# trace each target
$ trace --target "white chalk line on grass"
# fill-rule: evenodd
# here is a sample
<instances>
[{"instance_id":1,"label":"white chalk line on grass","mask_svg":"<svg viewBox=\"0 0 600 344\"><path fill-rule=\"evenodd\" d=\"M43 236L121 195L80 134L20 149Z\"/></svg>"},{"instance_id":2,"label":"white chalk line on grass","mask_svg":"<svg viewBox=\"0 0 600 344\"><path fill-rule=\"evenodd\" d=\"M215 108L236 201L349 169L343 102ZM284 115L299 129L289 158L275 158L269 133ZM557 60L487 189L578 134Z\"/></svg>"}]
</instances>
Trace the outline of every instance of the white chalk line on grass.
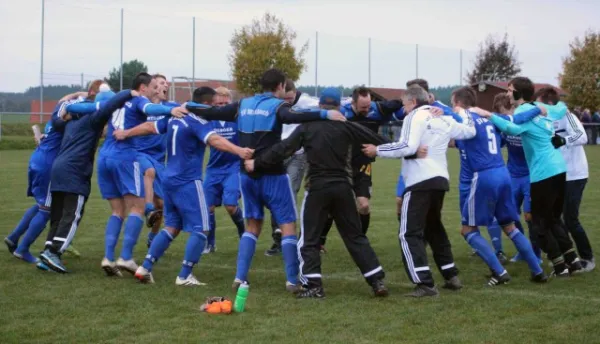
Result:
<instances>
[{"instance_id":1,"label":"white chalk line on grass","mask_svg":"<svg viewBox=\"0 0 600 344\"><path fill-rule=\"evenodd\" d=\"M483 295L488 295L492 293L498 293L511 296L526 298L536 298L548 301L549 299L570 301L591 302L600 303L600 298L588 297L550 293L544 291L536 292L525 290L521 290L509 289L501 286L495 287L483 287L487 289L472 289L467 286L463 293L469 293ZM340 272L327 274L323 274L323 280L330 280L361 281L364 280L357 269L356 273L344 272ZM270 274L280 274L283 270L276 269L252 268L251 272L265 273ZM210 267L225 270L235 270L236 267L225 264L206 264ZM409 289L415 286L409 283L395 282L386 282L386 285L390 285L403 287ZM201 265L199 268L202 269Z\"/></svg>"}]
</instances>

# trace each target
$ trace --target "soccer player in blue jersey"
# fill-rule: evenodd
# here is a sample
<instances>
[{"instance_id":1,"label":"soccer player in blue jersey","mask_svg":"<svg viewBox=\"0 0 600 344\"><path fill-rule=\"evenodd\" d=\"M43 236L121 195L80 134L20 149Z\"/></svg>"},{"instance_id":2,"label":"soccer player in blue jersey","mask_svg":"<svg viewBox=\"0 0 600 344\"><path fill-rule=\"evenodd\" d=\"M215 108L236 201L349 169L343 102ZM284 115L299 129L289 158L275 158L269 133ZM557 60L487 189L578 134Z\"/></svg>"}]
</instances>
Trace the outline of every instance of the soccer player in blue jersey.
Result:
<instances>
[{"instance_id":1,"label":"soccer player in blue jersey","mask_svg":"<svg viewBox=\"0 0 600 344\"><path fill-rule=\"evenodd\" d=\"M185 286L198 286L203 284L196 279L192 273L192 269L199 261L206 242L206 233L210 230L208 209L202 184L202 170L206 145L234 154L243 159L252 158L253 150L248 148L241 148L235 145L228 140L216 134L211 123L193 114L180 118L165 118L153 123L145 123L128 130L114 132L114 136L120 140L140 135L157 134L167 134L167 164L163 179L165 227L154 239L143 263L135 273L135 277L144 283L155 283L151 272L154 265L182 230L191 233L186 245L181 271L176 279L176 285ZM194 98L212 97L215 90L209 89L213 93L194 94Z\"/></svg>"},{"instance_id":2,"label":"soccer player in blue jersey","mask_svg":"<svg viewBox=\"0 0 600 344\"><path fill-rule=\"evenodd\" d=\"M475 114L472 115L477 133L475 137L467 140L459 140L455 142L461 153L461 167L466 165L467 169L461 169L460 200L463 227L461 233L467 242L487 264L493 272L487 285L493 286L510 282L510 277L485 239L481 236L477 227L490 225L495 217L507 236L512 240L522 257L528 262L532 275L532 281L542 283L547 281L547 277L540 266L530 243L520 231L516 229L514 222L518 220L518 216L512 195L510 176L503 160L500 148L500 134L490 121ZM477 99L475 91L469 87L463 87L454 91L452 95L452 104L459 114L467 114L467 109L476 105ZM539 107L528 114L524 121L531 119L543 111ZM465 171L473 175L465 175Z\"/></svg>"},{"instance_id":3,"label":"soccer player in blue jersey","mask_svg":"<svg viewBox=\"0 0 600 344\"><path fill-rule=\"evenodd\" d=\"M262 229L265 205L270 209L282 232L282 250L286 273L286 290L297 293L301 288L298 282L299 264L297 252L297 241L295 223L297 214L293 192L283 164L279 162L259 173L249 173L240 167L240 187L244 208L244 216L247 220L246 231L240 240L236 275L233 285L235 290L244 282L246 282L252 259L256 249L256 243ZM260 83L264 92L223 107L210 107L198 104L187 104L188 110L210 120L220 120L237 121L240 146L255 149L255 153L258 157L264 150L281 141L281 128L283 123L306 122L325 119L336 120L346 120L339 111L314 110L298 111L291 109L291 104L282 101L285 91L286 75L278 69L271 69L262 74Z\"/></svg>"},{"instance_id":4,"label":"soccer player in blue jersey","mask_svg":"<svg viewBox=\"0 0 600 344\"><path fill-rule=\"evenodd\" d=\"M86 202L90 194L94 160L98 142L104 127L114 112L125 104L131 97L136 95L135 91L125 90L110 98L111 91L99 93L96 100L101 102L91 104L98 107L98 111L75 120L70 120L65 126L64 136L59 153L53 165L51 173L51 185L50 189L53 201L51 207L51 227L47 237L45 248L40 257L39 269L48 269L65 274L68 271L61 260L61 255L69 245L75 235L84 212ZM77 107L81 104L69 104L65 111L61 111L61 118L67 118L70 107ZM100 98L105 95L110 99L103 103Z\"/></svg>"},{"instance_id":5,"label":"soccer player in blue jersey","mask_svg":"<svg viewBox=\"0 0 600 344\"><path fill-rule=\"evenodd\" d=\"M53 163L59 151L63 136L65 122L58 118L58 114L62 108L71 103L83 101L83 98L79 96L74 100L59 102L56 106L52 114L51 121L47 123L44 132L44 136L39 145L31 156L29 163L27 195L35 199L36 204L27 210L25 214L17 226L4 240L10 252L16 257L30 263L36 263L37 259L28 251L30 247L44 229L50 218L50 214L51 198L49 186L50 182L50 174Z\"/></svg>"},{"instance_id":6,"label":"soccer player in blue jersey","mask_svg":"<svg viewBox=\"0 0 600 344\"><path fill-rule=\"evenodd\" d=\"M219 150L211 146L209 160L207 164L203 186L209 209L210 231L207 240L206 248L204 254L210 253L216 251L216 229L215 208L223 205L236 227L240 238L244 234L245 228L242 211L238 205L238 201L240 197L239 182L240 160L238 156L230 153ZM220 87L215 90L210 89L203 93L205 99L194 97L194 102L204 104L217 106L224 106L231 103L232 99L230 91L224 87ZM216 121L211 121L210 124L218 135L228 140L232 143L238 145L238 131L236 122Z\"/></svg>"},{"instance_id":7,"label":"soccer player in blue jersey","mask_svg":"<svg viewBox=\"0 0 600 344\"><path fill-rule=\"evenodd\" d=\"M151 103L149 99L155 94L157 88L155 79L146 73L140 73L134 78L132 89L141 94L125 103L124 107L113 114L109 122L106 138L99 154L97 170L99 188L103 198L108 200L112 210L112 214L108 220L105 233L105 256L100 265L108 276L121 276L121 269L134 274L137 269L137 265L133 259L133 251L144 223L144 198L143 177L137 156L136 141L130 139L117 142L112 135L113 131L119 129L128 129L146 121L148 116L181 115L181 109ZM122 250L119 258L115 264L114 252L126 213L129 214L125 228ZM82 105L79 109L75 107L69 111L78 113L90 111Z\"/></svg>"},{"instance_id":8,"label":"soccer player in blue jersey","mask_svg":"<svg viewBox=\"0 0 600 344\"><path fill-rule=\"evenodd\" d=\"M147 245L149 247L153 238L158 232L160 228L162 217L162 200L163 196L161 184L161 177L165 167L166 147L166 135L155 135L136 138L135 143L138 150L137 160L139 161L141 170L144 176L145 208L146 223L149 229ZM169 85L165 76L156 73L150 86L154 87L153 96L149 99L155 104L161 104L173 108L178 107L181 105L167 100ZM165 117L163 114L158 116L148 116L147 121L156 121Z\"/></svg>"}]
</instances>

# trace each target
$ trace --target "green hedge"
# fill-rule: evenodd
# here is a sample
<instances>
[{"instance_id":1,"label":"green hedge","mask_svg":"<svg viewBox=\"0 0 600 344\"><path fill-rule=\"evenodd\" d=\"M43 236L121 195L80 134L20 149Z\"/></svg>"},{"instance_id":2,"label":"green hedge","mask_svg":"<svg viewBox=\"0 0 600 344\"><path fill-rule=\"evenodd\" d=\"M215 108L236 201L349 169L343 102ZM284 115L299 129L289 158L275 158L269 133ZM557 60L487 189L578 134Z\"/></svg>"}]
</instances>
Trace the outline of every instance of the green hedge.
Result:
<instances>
[{"instance_id":1,"label":"green hedge","mask_svg":"<svg viewBox=\"0 0 600 344\"><path fill-rule=\"evenodd\" d=\"M36 148L36 144L34 140L33 135L27 136L6 136L3 134L0 139L0 151L7 150L27 150L32 151ZM99 147L103 144L104 139L101 139L98 146Z\"/></svg>"},{"instance_id":2,"label":"green hedge","mask_svg":"<svg viewBox=\"0 0 600 344\"><path fill-rule=\"evenodd\" d=\"M34 140L33 135L28 136L5 136L4 133L0 139L0 151L5 150L33 150L36 148L36 144Z\"/></svg>"},{"instance_id":3,"label":"green hedge","mask_svg":"<svg viewBox=\"0 0 600 344\"><path fill-rule=\"evenodd\" d=\"M32 126L35 124L29 123L3 123L0 127L1 132L3 136L27 136L33 139L33 135ZM39 123L38 126L43 133L46 123Z\"/></svg>"}]
</instances>

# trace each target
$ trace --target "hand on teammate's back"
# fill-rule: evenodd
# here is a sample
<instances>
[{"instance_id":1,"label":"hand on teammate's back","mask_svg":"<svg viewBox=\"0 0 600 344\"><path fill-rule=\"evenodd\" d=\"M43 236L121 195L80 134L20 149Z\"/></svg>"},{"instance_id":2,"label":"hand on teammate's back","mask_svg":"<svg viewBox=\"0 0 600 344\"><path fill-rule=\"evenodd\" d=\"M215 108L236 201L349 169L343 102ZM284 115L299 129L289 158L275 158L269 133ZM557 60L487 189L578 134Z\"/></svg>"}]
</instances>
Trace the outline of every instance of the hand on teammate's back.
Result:
<instances>
[{"instance_id":1,"label":"hand on teammate's back","mask_svg":"<svg viewBox=\"0 0 600 344\"><path fill-rule=\"evenodd\" d=\"M488 111L480 108L478 107L471 107L473 108L469 108L469 111L478 115L485 118L490 118L492 114Z\"/></svg>"},{"instance_id":2,"label":"hand on teammate's back","mask_svg":"<svg viewBox=\"0 0 600 344\"><path fill-rule=\"evenodd\" d=\"M377 148L375 145L369 144L363 144L362 152L368 157L372 158L376 157L377 153Z\"/></svg>"},{"instance_id":3,"label":"hand on teammate's back","mask_svg":"<svg viewBox=\"0 0 600 344\"><path fill-rule=\"evenodd\" d=\"M119 141L127 139L127 132L126 130L122 130L118 129L120 130L115 130L113 133L113 137L117 140Z\"/></svg>"},{"instance_id":4,"label":"hand on teammate's back","mask_svg":"<svg viewBox=\"0 0 600 344\"><path fill-rule=\"evenodd\" d=\"M541 111L541 116L547 116L548 114L547 108L545 106L541 105L537 105L537 106Z\"/></svg>"},{"instance_id":5,"label":"hand on teammate's back","mask_svg":"<svg viewBox=\"0 0 600 344\"><path fill-rule=\"evenodd\" d=\"M336 110L328 110L327 117L327 119L334 121L346 121L346 119L345 117L340 111Z\"/></svg>"},{"instance_id":6,"label":"hand on teammate's back","mask_svg":"<svg viewBox=\"0 0 600 344\"><path fill-rule=\"evenodd\" d=\"M176 107L171 110L171 114L172 116L177 118L181 118L187 115L188 111L187 110L184 106L178 106L180 107Z\"/></svg>"},{"instance_id":7,"label":"hand on teammate's back","mask_svg":"<svg viewBox=\"0 0 600 344\"><path fill-rule=\"evenodd\" d=\"M240 148L238 154L239 157L244 160L251 159L253 155L254 151L254 149L248 148Z\"/></svg>"},{"instance_id":8,"label":"hand on teammate's back","mask_svg":"<svg viewBox=\"0 0 600 344\"><path fill-rule=\"evenodd\" d=\"M566 143L566 139L561 136L557 134L556 134L551 138L551 142L555 149L557 149L565 145Z\"/></svg>"},{"instance_id":9,"label":"hand on teammate's back","mask_svg":"<svg viewBox=\"0 0 600 344\"><path fill-rule=\"evenodd\" d=\"M132 97L136 97L140 96L140 93L139 92L135 90L131 90L131 95Z\"/></svg>"},{"instance_id":10,"label":"hand on teammate's back","mask_svg":"<svg viewBox=\"0 0 600 344\"><path fill-rule=\"evenodd\" d=\"M428 146L424 145L420 145L418 149L416 154L418 159L426 158L427 156L428 150Z\"/></svg>"},{"instance_id":11,"label":"hand on teammate's back","mask_svg":"<svg viewBox=\"0 0 600 344\"><path fill-rule=\"evenodd\" d=\"M440 116L444 115L444 111L440 108L436 107L431 107L430 110L429 110L432 115L436 116Z\"/></svg>"},{"instance_id":12,"label":"hand on teammate's back","mask_svg":"<svg viewBox=\"0 0 600 344\"><path fill-rule=\"evenodd\" d=\"M244 166L247 172L252 173L254 170L254 164L255 160L253 159L251 160L245 160L244 162Z\"/></svg>"}]
</instances>

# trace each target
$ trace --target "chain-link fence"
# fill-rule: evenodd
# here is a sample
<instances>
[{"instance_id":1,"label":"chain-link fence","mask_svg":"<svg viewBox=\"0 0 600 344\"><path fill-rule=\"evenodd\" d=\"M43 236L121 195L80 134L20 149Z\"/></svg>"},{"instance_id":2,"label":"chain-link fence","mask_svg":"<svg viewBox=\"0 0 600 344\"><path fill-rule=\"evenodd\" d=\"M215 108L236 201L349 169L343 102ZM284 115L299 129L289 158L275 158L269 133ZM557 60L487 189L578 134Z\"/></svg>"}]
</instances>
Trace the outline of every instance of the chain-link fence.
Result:
<instances>
[{"instance_id":1,"label":"chain-link fence","mask_svg":"<svg viewBox=\"0 0 600 344\"><path fill-rule=\"evenodd\" d=\"M120 66L124 62L136 59L144 62L153 73L160 73L183 82L201 79L227 80L231 77L228 59L230 52L229 41L239 25L211 21L193 17L163 15L155 12L114 8L91 4L65 3L58 0L41 0L31 3L42 7L42 33L40 38L27 32L33 42L39 38L42 49L39 75L40 85L61 84L85 86L90 80L107 77L113 68L117 76L122 77ZM431 85L461 85L467 70L471 65L476 52L459 49L448 49L380 40L376 38L347 37L320 32L296 30L298 47L309 44L305 56L306 68L297 84L305 86L322 85L343 85L350 87L363 84L371 87L402 88L407 80L417 77L427 78ZM42 105L40 112L50 111L45 108L44 99L53 99L41 89L39 97ZM13 111L5 108L0 111Z\"/></svg>"}]
</instances>

